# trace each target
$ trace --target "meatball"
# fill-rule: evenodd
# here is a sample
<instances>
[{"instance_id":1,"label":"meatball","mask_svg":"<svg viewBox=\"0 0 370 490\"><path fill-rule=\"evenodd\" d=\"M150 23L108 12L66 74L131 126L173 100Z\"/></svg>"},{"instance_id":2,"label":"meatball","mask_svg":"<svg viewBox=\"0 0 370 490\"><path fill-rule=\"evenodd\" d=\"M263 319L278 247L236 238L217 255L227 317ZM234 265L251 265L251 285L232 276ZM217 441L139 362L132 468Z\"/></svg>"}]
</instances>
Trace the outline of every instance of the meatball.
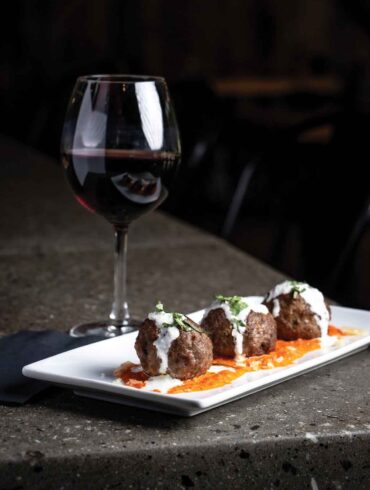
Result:
<instances>
[{"instance_id":1,"label":"meatball","mask_svg":"<svg viewBox=\"0 0 370 490\"><path fill-rule=\"evenodd\" d=\"M273 317L270 313L266 314L263 314L252 311L248 314L247 323L247 327L244 336L244 354L247 356L257 356L271 352L275 348L277 335L276 328L276 323Z\"/></svg>"},{"instance_id":2,"label":"meatball","mask_svg":"<svg viewBox=\"0 0 370 490\"><path fill-rule=\"evenodd\" d=\"M168 374L175 378L183 380L189 379L204 374L212 364L213 355L212 352L212 343L206 334L192 329L185 331L175 326L159 328L154 320L146 319L140 327L138 335L135 344L135 348L144 372L150 376L156 376L162 374ZM176 329L178 333L164 343L169 348L165 353L156 343L162 335L171 334L170 329Z\"/></svg>"},{"instance_id":3,"label":"meatball","mask_svg":"<svg viewBox=\"0 0 370 490\"><path fill-rule=\"evenodd\" d=\"M276 340L276 325L274 319L270 313L265 314L250 310L245 320L245 329L241 330L241 348L242 352L237 352L236 346L237 342L236 329L227 318L223 308L216 308L210 310L202 321L201 325L204 330L209 336L213 345L213 353L215 357L219 356L224 357L234 357L239 354L243 354L246 356L256 356L268 353L275 348Z\"/></svg>"},{"instance_id":4,"label":"meatball","mask_svg":"<svg viewBox=\"0 0 370 490\"><path fill-rule=\"evenodd\" d=\"M311 339L327 335L326 334L330 317L330 308L326 303L322 294L317 289L311 288L307 283L297 283L293 281L286 281L269 292L264 301L264 303L273 315L275 319L277 327L277 338L284 340Z\"/></svg>"}]
</instances>

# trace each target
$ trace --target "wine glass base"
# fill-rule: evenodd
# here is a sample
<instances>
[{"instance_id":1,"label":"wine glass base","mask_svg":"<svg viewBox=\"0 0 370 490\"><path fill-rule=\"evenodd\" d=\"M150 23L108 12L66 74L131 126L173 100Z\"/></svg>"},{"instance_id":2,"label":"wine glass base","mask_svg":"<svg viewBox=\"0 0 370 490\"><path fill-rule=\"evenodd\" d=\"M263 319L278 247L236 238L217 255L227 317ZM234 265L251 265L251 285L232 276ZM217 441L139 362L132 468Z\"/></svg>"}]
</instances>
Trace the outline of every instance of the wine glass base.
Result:
<instances>
[{"instance_id":1,"label":"wine glass base","mask_svg":"<svg viewBox=\"0 0 370 490\"><path fill-rule=\"evenodd\" d=\"M137 330L139 328L140 322L136 320L130 319L128 322L122 325L116 324L112 321L108 320L106 321L94 322L83 324L77 325L71 328L69 332L70 336L75 337L98 336L102 336L107 338L111 338Z\"/></svg>"}]
</instances>

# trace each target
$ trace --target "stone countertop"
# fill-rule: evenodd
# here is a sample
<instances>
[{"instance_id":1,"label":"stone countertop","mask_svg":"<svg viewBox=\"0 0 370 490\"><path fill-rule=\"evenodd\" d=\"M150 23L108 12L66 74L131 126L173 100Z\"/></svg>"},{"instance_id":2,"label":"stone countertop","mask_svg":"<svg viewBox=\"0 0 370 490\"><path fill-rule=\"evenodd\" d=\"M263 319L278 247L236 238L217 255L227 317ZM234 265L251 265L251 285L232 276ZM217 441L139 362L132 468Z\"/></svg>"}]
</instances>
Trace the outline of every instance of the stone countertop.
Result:
<instances>
[{"instance_id":1,"label":"stone countertop","mask_svg":"<svg viewBox=\"0 0 370 490\"><path fill-rule=\"evenodd\" d=\"M369 488L370 465L369 350L357 355L264 391L189 419L80 398L68 390L51 388L23 407L0 406L0 489L149 488L297 488L320 489ZM87 212L75 203L60 170L52 160L9 140L0 139L0 149L3 165L0 175L0 200L2 212L0 218L0 333L7 333L24 328L40 329L51 328L65 330L76 322L106 317L110 306L112 290L112 232L104 220ZM205 306L215 292L223 291L227 294L261 294L284 276L222 241L159 213L155 213L137 221L130 232L129 257L129 288L132 313L141 318L159 297L171 308L192 311Z\"/></svg>"}]
</instances>

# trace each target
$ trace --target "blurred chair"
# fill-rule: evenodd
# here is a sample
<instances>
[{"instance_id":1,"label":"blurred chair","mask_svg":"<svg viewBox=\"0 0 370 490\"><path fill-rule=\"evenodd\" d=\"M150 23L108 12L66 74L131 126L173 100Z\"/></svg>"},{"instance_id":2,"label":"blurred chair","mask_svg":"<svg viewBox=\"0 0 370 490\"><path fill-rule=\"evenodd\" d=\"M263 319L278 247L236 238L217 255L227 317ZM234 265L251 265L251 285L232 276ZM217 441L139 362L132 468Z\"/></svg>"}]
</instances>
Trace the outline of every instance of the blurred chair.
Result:
<instances>
[{"instance_id":1,"label":"blurred chair","mask_svg":"<svg viewBox=\"0 0 370 490\"><path fill-rule=\"evenodd\" d=\"M354 256L362 238L370 222L370 195L366 201L365 205L354 223L352 230L333 269L326 284L326 290L335 294L337 294L339 289L338 286L340 284L354 260Z\"/></svg>"},{"instance_id":2,"label":"blurred chair","mask_svg":"<svg viewBox=\"0 0 370 490\"><path fill-rule=\"evenodd\" d=\"M256 153L250 160L246 162L237 181L236 187L226 214L221 233L224 238L229 238L234 228L240 213L243 202L246 196L253 177L264 159L268 159L270 154L277 153L280 161L276 164L283 167L284 148L288 148L301 142L328 142L334 130L334 125L338 114L335 113L312 118L298 125L279 132L266 143L267 150Z\"/></svg>"},{"instance_id":3,"label":"blurred chair","mask_svg":"<svg viewBox=\"0 0 370 490\"><path fill-rule=\"evenodd\" d=\"M170 93L173 100L180 130L182 145L182 164L176 184L176 192L169 195L165 208L185 219L196 220L196 215L200 214L208 201L205 196L210 193L211 181L215 174L214 169L215 162L214 157L214 152L222 131L227 112L227 104L223 104L215 95L205 80L192 79L170 84Z\"/></svg>"},{"instance_id":4,"label":"blurred chair","mask_svg":"<svg viewBox=\"0 0 370 490\"><path fill-rule=\"evenodd\" d=\"M370 118L354 112L336 112L312 118L299 125L280 131L266 143L266 150L258 152L246 162L240 174L225 218L222 233L225 238L230 238L240 216L243 203L255 190L255 184L261 174L265 173L270 183L265 198L271 204L269 209L275 232L269 248L269 257L263 258L281 269L283 253L286 249L289 232L293 225L299 229L301 255L300 260L301 267L295 274L322 287L335 298L339 295L344 271L351 268L356 250L370 218L369 183L367 165L369 150L367 142L370 131ZM272 190L274 196L267 194Z\"/></svg>"}]
</instances>

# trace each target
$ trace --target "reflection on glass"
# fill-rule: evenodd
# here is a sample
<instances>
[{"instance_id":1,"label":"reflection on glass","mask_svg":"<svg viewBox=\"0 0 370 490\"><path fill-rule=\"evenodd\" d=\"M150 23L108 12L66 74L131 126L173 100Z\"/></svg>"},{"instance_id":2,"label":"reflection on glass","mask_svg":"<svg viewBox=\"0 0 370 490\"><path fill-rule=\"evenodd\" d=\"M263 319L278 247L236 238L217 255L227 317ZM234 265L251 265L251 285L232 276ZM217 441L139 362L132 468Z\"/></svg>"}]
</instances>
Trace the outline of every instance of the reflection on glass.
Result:
<instances>
[{"instance_id":1,"label":"reflection on glass","mask_svg":"<svg viewBox=\"0 0 370 490\"><path fill-rule=\"evenodd\" d=\"M135 88L142 125L142 129L147 141L148 145L151 150L158 150L162 148L163 142L163 123L162 110L158 93L154 82L147 82L149 83L135 85Z\"/></svg>"},{"instance_id":2,"label":"reflection on glass","mask_svg":"<svg viewBox=\"0 0 370 490\"><path fill-rule=\"evenodd\" d=\"M157 178L149 172L138 173L136 174L126 172L122 174L112 177L112 181L121 194L128 199L138 204L148 204L157 201L161 194L162 186L160 177Z\"/></svg>"}]
</instances>

